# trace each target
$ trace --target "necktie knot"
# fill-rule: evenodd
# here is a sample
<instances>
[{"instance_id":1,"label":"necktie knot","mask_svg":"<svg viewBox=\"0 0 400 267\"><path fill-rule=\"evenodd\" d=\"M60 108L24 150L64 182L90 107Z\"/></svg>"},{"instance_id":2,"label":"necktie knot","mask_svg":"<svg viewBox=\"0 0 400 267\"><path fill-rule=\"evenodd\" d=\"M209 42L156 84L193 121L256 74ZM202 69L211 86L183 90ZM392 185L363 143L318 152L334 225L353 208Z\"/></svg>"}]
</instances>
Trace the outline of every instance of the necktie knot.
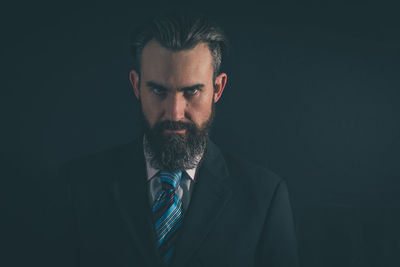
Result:
<instances>
[{"instance_id":1,"label":"necktie knot","mask_svg":"<svg viewBox=\"0 0 400 267\"><path fill-rule=\"evenodd\" d=\"M160 179L162 183L162 187L165 189L171 189L176 190L180 182L182 176L182 172L179 170L177 171L160 171L159 176L160 174Z\"/></svg>"}]
</instances>

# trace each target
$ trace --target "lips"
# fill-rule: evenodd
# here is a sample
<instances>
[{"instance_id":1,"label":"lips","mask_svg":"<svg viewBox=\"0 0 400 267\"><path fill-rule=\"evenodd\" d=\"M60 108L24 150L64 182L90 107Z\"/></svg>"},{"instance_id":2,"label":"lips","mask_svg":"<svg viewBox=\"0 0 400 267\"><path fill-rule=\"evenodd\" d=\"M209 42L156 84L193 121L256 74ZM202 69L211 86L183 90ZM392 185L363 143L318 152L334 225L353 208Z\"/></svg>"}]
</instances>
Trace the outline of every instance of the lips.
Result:
<instances>
[{"instance_id":1,"label":"lips","mask_svg":"<svg viewBox=\"0 0 400 267\"><path fill-rule=\"evenodd\" d=\"M164 132L167 133L171 133L176 134L185 133L186 129L173 130L165 129Z\"/></svg>"}]
</instances>

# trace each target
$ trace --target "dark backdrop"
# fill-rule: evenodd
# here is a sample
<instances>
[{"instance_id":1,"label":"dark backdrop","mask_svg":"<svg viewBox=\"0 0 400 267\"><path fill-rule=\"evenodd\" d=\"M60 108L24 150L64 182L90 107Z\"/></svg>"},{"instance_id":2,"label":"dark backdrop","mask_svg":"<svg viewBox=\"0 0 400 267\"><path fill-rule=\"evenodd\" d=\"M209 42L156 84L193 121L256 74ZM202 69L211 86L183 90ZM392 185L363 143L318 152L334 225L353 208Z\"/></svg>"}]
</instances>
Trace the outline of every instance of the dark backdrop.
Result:
<instances>
[{"instance_id":1,"label":"dark backdrop","mask_svg":"<svg viewBox=\"0 0 400 267\"><path fill-rule=\"evenodd\" d=\"M202 3L183 7L209 14L226 30L233 47L224 69L228 74L228 85L217 107L217 118L212 134L214 141L224 149L238 153L268 167L288 181L295 218L302 266L400 266L400 195L399 169L400 143L399 107L400 93L400 34L398 6L382 2L353 4L298 4L287 2L277 5L241 3ZM95 3L89 4L16 2L15 3L1 8L2 112L2 171L6 170L1 180L2 196L3 252L8 266L39 262L44 253L41 238L44 207L51 199L48 191L53 169L71 158L131 141L139 132L138 106L128 80L129 62L129 33L134 25L154 12L176 9L182 5L168 3L128 4Z\"/></svg>"}]
</instances>

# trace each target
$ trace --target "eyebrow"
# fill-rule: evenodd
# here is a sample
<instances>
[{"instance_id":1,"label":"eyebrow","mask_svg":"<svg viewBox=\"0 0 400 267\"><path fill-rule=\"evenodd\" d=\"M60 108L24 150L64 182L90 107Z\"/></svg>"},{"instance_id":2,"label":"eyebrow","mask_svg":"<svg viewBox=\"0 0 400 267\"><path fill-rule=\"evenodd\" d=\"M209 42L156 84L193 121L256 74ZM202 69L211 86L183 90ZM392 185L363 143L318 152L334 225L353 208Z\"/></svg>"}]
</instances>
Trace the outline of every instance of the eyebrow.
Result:
<instances>
[{"instance_id":1,"label":"eyebrow","mask_svg":"<svg viewBox=\"0 0 400 267\"><path fill-rule=\"evenodd\" d=\"M181 88L176 91L186 91L198 89L198 90L204 87L204 84L197 84L193 85ZM146 85L152 88L159 88L167 91L171 90L166 87L162 85L152 81L148 81L147 83L146 81Z\"/></svg>"}]
</instances>

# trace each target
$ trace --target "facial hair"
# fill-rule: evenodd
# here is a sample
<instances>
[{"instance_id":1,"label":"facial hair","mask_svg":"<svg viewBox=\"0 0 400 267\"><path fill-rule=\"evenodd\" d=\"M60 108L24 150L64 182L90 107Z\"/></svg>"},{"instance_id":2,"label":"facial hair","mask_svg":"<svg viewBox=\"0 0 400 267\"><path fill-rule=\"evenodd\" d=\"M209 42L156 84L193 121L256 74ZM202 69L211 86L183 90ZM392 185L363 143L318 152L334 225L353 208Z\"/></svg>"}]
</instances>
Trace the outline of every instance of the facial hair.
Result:
<instances>
[{"instance_id":1,"label":"facial hair","mask_svg":"<svg viewBox=\"0 0 400 267\"><path fill-rule=\"evenodd\" d=\"M196 167L205 151L210 130L215 114L215 103L213 100L211 108L211 113L208 119L199 127L193 122L187 122L166 120L157 122L151 127L142 110L141 114L142 116L143 128L145 136L144 143L145 152L149 157L151 166L156 169L171 171L192 169ZM164 134L165 130L181 130L183 129L187 130L183 134L177 133Z\"/></svg>"}]
</instances>

